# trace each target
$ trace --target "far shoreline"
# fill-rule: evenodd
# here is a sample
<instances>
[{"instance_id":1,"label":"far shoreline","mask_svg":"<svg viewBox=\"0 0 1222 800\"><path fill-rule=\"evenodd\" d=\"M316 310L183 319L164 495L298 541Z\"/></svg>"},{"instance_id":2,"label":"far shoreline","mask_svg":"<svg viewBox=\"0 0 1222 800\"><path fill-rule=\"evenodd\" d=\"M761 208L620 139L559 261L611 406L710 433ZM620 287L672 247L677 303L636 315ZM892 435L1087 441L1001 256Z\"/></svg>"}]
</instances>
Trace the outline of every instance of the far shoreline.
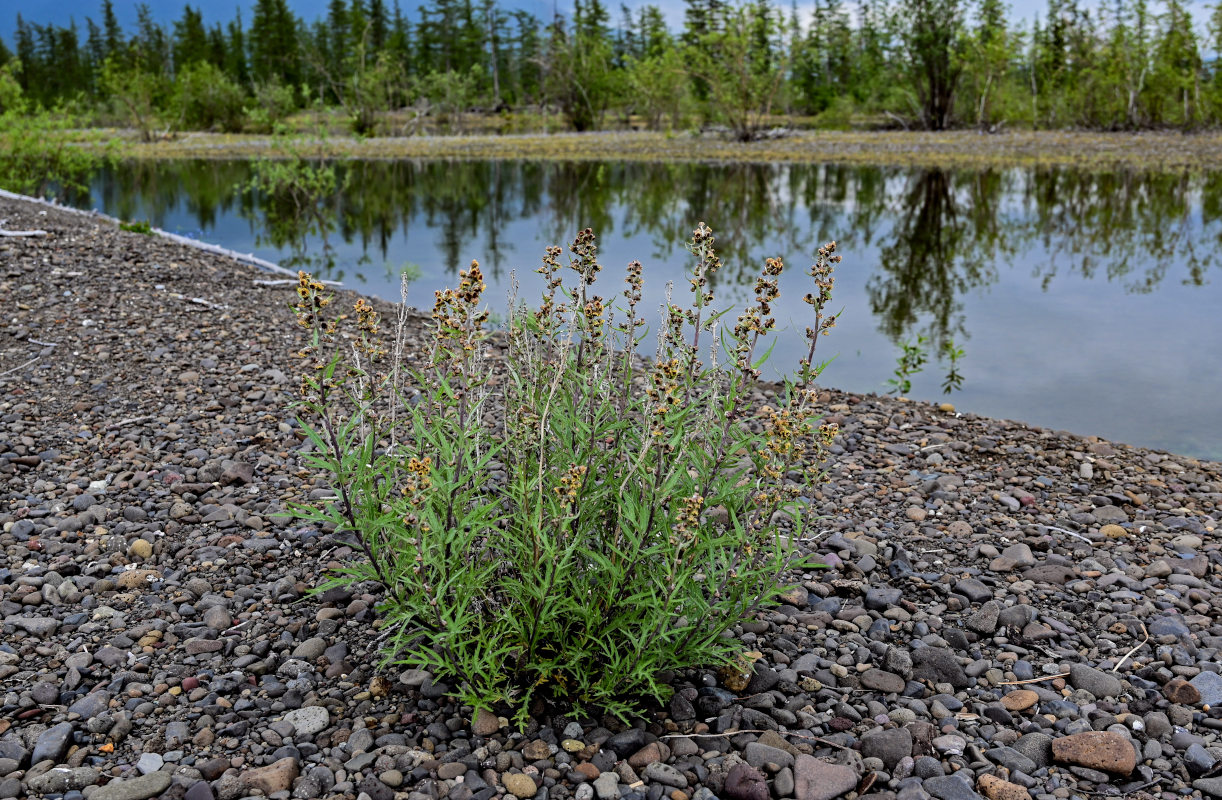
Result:
<instances>
[{"instance_id":1,"label":"far shoreline","mask_svg":"<svg viewBox=\"0 0 1222 800\"><path fill-rule=\"evenodd\" d=\"M1208 170L1222 166L1222 131L1120 133L1080 131L1016 131L994 134L962 130L943 132L877 131L873 132L795 131L745 144L718 133L681 132L669 133L611 131L575 133L385 137L328 137L311 150L330 157L360 159L600 161L679 163L813 163L941 169L1056 167L1089 169ZM206 159L220 160L276 156L269 135L183 132L171 139L139 144L130 130L102 129L95 133L127 141L126 156L135 160Z\"/></svg>"}]
</instances>

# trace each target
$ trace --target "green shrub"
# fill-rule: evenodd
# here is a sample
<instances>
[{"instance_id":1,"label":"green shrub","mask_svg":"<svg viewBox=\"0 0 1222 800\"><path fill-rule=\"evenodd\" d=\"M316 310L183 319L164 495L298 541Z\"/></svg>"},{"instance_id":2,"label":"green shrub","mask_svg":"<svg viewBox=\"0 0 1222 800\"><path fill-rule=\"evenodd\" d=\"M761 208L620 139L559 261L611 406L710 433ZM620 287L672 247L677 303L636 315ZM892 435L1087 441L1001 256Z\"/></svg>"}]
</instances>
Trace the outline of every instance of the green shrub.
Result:
<instances>
[{"instance_id":1,"label":"green shrub","mask_svg":"<svg viewBox=\"0 0 1222 800\"><path fill-rule=\"evenodd\" d=\"M775 605L786 570L818 566L799 556L793 543L806 521L804 494L818 479L821 454L834 429L818 423L812 384L824 365L813 365L816 339L836 323L824 310L832 290L835 243L823 247L810 272L819 288L806 298L814 313L808 355L773 407L755 405L760 339L773 330L780 260L769 259L755 287L756 301L730 326L712 308L712 278L720 265L709 229L702 224L692 237L691 306L666 303L655 358L641 361L635 347L645 338L639 262L629 264L621 311L592 289L600 268L593 232L580 232L563 267L560 247L548 248L541 270L547 287L536 310L512 302L507 330L490 335L481 303L485 285L478 262L462 273L459 288L438 292L427 331L428 345L416 360L406 338L409 319L402 305L392 342L379 337L379 317L362 298L353 309L354 332L327 320L330 299L319 282L300 272L298 318L313 334L302 404L312 463L330 473L338 497L321 508L297 507L299 517L354 535L363 553L320 588L374 581L382 585L387 661L432 671L462 702L483 708L508 703L522 725L535 699L626 716L640 710L640 697L666 698L666 671L734 663L742 645L725 632L757 610ZM564 286L566 268L576 275L572 287ZM327 357L330 346L349 356Z\"/></svg>"},{"instance_id":2,"label":"green shrub","mask_svg":"<svg viewBox=\"0 0 1222 800\"><path fill-rule=\"evenodd\" d=\"M182 127L194 130L207 130L218 128L225 132L237 133L242 130L246 113L244 107L245 95L241 88L221 70L209 62L199 62L188 66L177 76L175 83L174 105Z\"/></svg>"},{"instance_id":3,"label":"green shrub","mask_svg":"<svg viewBox=\"0 0 1222 800\"><path fill-rule=\"evenodd\" d=\"M87 190L89 178L106 162L118 156L118 145L112 141L105 141L96 134L78 131L78 121L64 108L49 113L25 98L14 75L20 68L19 62L13 61L0 68L0 187L15 192L40 196L64 190Z\"/></svg>"},{"instance_id":4,"label":"green shrub","mask_svg":"<svg viewBox=\"0 0 1222 800\"><path fill-rule=\"evenodd\" d=\"M297 109L293 88L274 80L255 85L253 101L245 110L248 128L254 132L263 133L271 133Z\"/></svg>"},{"instance_id":5,"label":"green shrub","mask_svg":"<svg viewBox=\"0 0 1222 800\"><path fill-rule=\"evenodd\" d=\"M152 235L153 230L151 224L146 220L139 220L141 221L123 222L118 223L121 231L132 232L145 235Z\"/></svg>"},{"instance_id":6,"label":"green shrub","mask_svg":"<svg viewBox=\"0 0 1222 800\"><path fill-rule=\"evenodd\" d=\"M113 56L106 59L99 74L99 86L104 95L112 99L121 110L128 124L139 133L142 141L147 143L168 136L172 130L172 125L166 124L164 109L169 105L170 83L165 74L158 69L158 65L150 65L139 59L129 61Z\"/></svg>"}]
</instances>

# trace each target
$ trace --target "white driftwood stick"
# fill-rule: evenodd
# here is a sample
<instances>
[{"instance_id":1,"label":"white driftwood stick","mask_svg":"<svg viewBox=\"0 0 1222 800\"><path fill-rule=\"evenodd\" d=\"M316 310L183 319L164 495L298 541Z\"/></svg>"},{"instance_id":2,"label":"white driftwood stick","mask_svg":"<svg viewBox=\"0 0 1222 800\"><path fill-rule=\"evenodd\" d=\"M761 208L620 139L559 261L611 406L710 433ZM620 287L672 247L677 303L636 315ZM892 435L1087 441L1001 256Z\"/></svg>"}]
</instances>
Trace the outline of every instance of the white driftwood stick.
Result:
<instances>
[{"instance_id":1,"label":"white driftwood stick","mask_svg":"<svg viewBox=\"0 0 1222 800\"><path fill-rule=\"evenodd\" d=\"M39 360L40 356L35 356L35 357L24 363L18 366L0 373L0 378L19 371L26 367L31 365Z\"/></svg>"},{"instance_id":2,"label":"white driftwood stick","mask_svg":"<svg viewBox=\"0 0 1222 800\"><path fill-rule=\"evenodd\" d=\"M272 287L281 286L295 285L299 282L294 279L270 279L268 280L255 280L253 285L260 286ZM343 285L340 281L324 280L320 282L325 285L339 287Z\"/></svg>"},{"instance_id":3,"label":"white driftwood stick","mask_svg":"<svg viewBox=\"0 0 1222 800\"><path fill-rule=\"evenodd\" d=\"M237 261L269 272L296 277L296 272L250 254L244 254L211 244L170 233L158 228L153 228L151 232L180 244L214 254L230 258ZM104 220L117 224L122 221L96 210L84 211L43 199L15 193L0 189L0 198L23 201L58 210L62 212Z\"/></svg>"},{"instance_id":4,"label":"white driftwood stick","mask_svg":"<svg viewBox=\"0 0 1222 800\"><path fill-rule=\"evenodd\" d=\"M226 310L228 306L212 302L199 297L194 297L190 298L185 298L188 302L217 310Z\"/></svg>"},{"instance_id":5,"label":"white driftwood stick","mask_svg":"<svg viewBox=\"0 0 1222 800\"><path fill-rule=\"evenodd\" d=\"M14 230L6 230L0 229L0 237L12 238L35 237L46 236L47 232L43 230L26 230L22 231Z\"/></svg>"},{"instance_id":6,"label":"white driftwood stick","mask_svg":"<svg viewBox=\"0 0 1222 800\"><path fill-rule=\"evenodd\" d=\"M296 272L250 254L244 254L213 244L200 241L176 234L170 233L158 228L152 228L154 234L167 238L174 242L206 252L227 257L240 262L255 266L270 272L296 277Z\"/></svg>"},{"instance_id":7,"label":"white driftwood stick","mask_svg":"<svg viewBox=\"0 0 1222 800\"><path fill-rule=\"evenodd\" d=\"M1144 623L1139 622L1143 635L1143 640L1127 652L1114 667L1112 670L1113 673L1117 672L1126 661L1144 645L1149 641L1149 635Z\"/></svg>"}]
</instances>

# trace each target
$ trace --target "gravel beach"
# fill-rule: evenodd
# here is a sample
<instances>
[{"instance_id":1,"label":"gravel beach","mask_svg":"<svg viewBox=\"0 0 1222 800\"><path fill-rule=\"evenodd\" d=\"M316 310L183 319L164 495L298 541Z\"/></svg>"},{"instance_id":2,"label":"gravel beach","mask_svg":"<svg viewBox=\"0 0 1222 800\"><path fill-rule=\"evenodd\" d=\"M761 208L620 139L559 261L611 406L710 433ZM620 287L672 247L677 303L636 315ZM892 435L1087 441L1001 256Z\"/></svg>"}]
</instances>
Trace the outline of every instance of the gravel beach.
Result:
<instances>
[{"instance_id":1,"label":"gravel beach","mask_svg":"<svg viewBox=\"0 0 1222 800\"><path fill-rule=\"evenodd\" d=\"M611 720L539 717L522 734L503 719L456 705L429 673L377 669L374 594L336 590L309 597L328 568L356 555L342 540L287 518L285 504L328 496L329 490L305 464L291 409L301 334L287 308L293 287L255 284L274 275L156 237L120 231L112 221L0 198L0 230L46 230L46 236L0 239L0 798L283 798L626 800L827 800L868 796L886 800L1222 797L1222 554L1215 530L1222 515L1222 465L890 398L825 392L827 414L841 426L826 482L812 497L824 518L806 543L832 569L796 576L785 605L734 630L759 658L750 674L680 673L672 701L629 730Z\"/></svg>"}]
</instances>

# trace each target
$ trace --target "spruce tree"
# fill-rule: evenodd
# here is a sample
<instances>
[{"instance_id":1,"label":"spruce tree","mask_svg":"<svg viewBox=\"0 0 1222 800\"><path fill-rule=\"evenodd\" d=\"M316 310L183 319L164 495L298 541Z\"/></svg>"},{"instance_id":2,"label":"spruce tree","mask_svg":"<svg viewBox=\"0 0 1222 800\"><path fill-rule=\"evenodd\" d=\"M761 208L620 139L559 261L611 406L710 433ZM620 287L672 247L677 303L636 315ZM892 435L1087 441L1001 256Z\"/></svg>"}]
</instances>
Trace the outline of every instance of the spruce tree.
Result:
<instances>
[{"instance_id":1,"label":"spruce tree","mask_svg":"<svg viewBox=\"0 0 1222 800\"><path fill-rule=\"evenodd\" d=\"M173 24L173 59L174 69L177 73L192 64L208 61L208 37L203 23L202 12L187 5L183 8L183 17Z\"/></svg>"}]
</instances>

